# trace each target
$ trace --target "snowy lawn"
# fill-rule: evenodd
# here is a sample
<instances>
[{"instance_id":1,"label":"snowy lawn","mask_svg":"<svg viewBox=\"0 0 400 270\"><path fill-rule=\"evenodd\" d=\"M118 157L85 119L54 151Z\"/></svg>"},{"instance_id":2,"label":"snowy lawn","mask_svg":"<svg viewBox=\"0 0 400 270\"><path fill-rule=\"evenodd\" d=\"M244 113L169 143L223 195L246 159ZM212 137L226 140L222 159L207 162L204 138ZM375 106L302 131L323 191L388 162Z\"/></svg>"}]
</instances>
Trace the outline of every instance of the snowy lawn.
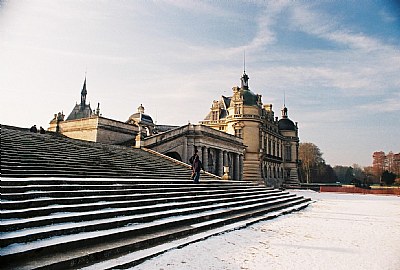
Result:
<instances>
[{"instance_id":1,"label":"snowy lawn","mask_svg":"<svg viewBox=\"0 0 400 270\"><path fill-rule=\"evenodd\" d=\"M253 269L257 270L266 269L359 269L400 270L400 197L396 196L370 195L331 193L318 193L310 191L296 191L296 193L317 201L304 210L269 221L261 222L247 228L222 234L197 243L192 244L180 249L172 250L135 267L133 269L157 269L162 270L196 269L200 270L209 269Z\"/></svg>"}]
</instances>

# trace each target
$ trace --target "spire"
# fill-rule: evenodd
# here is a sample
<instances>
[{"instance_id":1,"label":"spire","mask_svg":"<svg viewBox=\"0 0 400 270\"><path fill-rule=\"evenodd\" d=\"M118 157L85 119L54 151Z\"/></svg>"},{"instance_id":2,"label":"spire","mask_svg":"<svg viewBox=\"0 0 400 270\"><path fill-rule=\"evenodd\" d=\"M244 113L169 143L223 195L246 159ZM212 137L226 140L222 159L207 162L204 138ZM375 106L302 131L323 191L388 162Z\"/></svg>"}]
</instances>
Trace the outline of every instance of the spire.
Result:
<instances>
[{"instance_id":1,"label":"spire","mask_svg":"<svg viewBox=\"0 0 400 270\"><path fill-rule=\"evenodd\" d=\"M248 82L249 78L245 71L245 52L244 55L244 70L243 74L241 78L241 89L245 89L248 90Z\"/></svg>"},{"instance_id":2,"label":"spire","mask_svg":"<svg viewBox=\"0 0 400 270\"><path fill-rule=\"evenodd\" d=\"M244 52L244 62L243 60L244 64L244 74L245 72L245 49Z\"/></svg>"},{"instance_id":3,"label":"spire","mask_svg":"<svg viewBox=\"0 0 400 270\"><path fill-rule=\"evenodd\" d=\"M81 110L85 110L84 109L86 105L86 97L87 93L86 84L86 75L85 78L83 86L81 93L81 102L80 107L81 105Z\"/></svg>"},{"instance_id":4,"label":"spire","mask_svg":"<svg viewBox=\"0 0 400 270\"><path fill-rule=\"evenodd\" d=\"M284 107L286 107L285 104L285 89L284 92L284 96L283 103Z\"/></svg>"}]
</instances>

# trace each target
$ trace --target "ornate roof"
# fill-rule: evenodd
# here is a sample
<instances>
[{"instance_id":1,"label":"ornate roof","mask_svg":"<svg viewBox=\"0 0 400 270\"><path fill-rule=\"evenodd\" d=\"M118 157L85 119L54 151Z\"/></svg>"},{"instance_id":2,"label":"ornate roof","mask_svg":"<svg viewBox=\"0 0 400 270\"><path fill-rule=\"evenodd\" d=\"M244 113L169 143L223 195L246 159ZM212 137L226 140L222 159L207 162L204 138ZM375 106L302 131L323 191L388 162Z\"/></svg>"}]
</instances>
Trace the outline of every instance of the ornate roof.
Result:
<instances>
[{"instance_id":1,"label":"ornate roof","mask_svg":"<svg viewBox=\"0 0 400 270\"><path fill-rule=\"evenodd\" d=\"M75 105L72 111L69 115L66 120L72 120L90 117L93 113L92 108L91 110L90 103L86 105L86 97L87 93L86 84L86 76L85 78L81 93L81 103Z\"/></svg>"},{"instance_id":2,"label":"ornate roof","mask_svg":"<svg viewBox=\"0 0 400 270\"><path fill-rule=\"evenodd\" d=\"M243 104L245 105L252 106L257 105L258 99L259 99L257 94L253 93L251 90L247 89L242 89L239 91L243 98Z\"/></svg>"},{"instance_id":3,"label":"ornate roof","mask_svg":"<svg viewBox=\"0 0 400 270\"><path fill-rule=\"evenodd\" d=\"M138 112L131 115L129 118L126 122L129 123L138 123L150 125L154 125L154 123L150 115L144 114L144 108L142 104L140 104L140 105L138 108Z\"/></svg>"},{"instance_id":4,"label":"ornate roof","mask_svg":"<svg viewBox=\"0 0 400 270\"><path fill-rule=\"evenodd\" d=\"M90 104L86 104L83 106L80 104L76 104L72 111L69 115L66 120L72 120L84 118L90 117L92 114L93 113L91 109Z\"/></svg>"},{"instance_id":5,"label":"ornate roof","mask_svg":"<svg viewBox=\"0 0 400 270\"><path fill-rule=\"evenodd\" d=\"M295 131L296 129L296 127L292 120L289 119L287 114L288 110L285 105L284 108L282 110L282 120L281 118L278 122L278 126L279 130L288 130Z\"/></svg>"}]
</instances>

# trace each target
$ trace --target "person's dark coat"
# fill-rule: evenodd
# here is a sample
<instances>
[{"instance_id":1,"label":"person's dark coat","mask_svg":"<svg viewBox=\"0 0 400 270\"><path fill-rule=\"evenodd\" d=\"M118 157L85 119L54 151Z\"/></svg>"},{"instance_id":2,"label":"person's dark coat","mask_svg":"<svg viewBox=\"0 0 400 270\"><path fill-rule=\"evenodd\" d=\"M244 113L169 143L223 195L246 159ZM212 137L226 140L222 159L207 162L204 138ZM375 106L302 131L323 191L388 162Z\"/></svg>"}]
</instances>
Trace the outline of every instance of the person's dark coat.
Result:
<instances>
[{"instance_id":1,"label":"person's dark coat","mask_svg":"<svg viewBox=\"0 0 400 270\"><path fill-rule=\"evenodd\" d=\"M198 156L196 156L193 162L193 166L192 164L193 170L195 172L200 172L203 167L202 162L200 161Z\"/></svg>"},{"instance_id":2,"label":"person's dark coat","mask_svg":"<svg viewBox=\"0 0 400 270\"><path fill-rule=\"evenodd\" d=\"M193 163L196 157L198 157L197 151L191 158L190 156L189 162L192 166L193 164Z\"/></svg>"},{"instance_id":3,"label":"person's dark coat","mask_svg":"<svg viewBox=\"0 0 400 270\"><path fill-rule=\"evenodd\" d=\"M36 125L34 125L30 128L30 132L37 133L37 129Z\"/></svg>"}]
</instances>

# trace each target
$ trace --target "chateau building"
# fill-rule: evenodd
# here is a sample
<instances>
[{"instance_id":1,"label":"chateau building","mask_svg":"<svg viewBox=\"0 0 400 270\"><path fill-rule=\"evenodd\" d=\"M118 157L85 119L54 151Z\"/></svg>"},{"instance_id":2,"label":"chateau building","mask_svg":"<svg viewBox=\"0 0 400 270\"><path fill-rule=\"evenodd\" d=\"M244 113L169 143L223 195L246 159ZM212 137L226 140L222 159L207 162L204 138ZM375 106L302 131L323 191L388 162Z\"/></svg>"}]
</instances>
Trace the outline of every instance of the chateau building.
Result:
<instances>
[{"instance_id":1,"label":"chateau building","mask_svg":"<svg viewBox=\"0 0 400 270\"><path fill-rule=\"evenodd\" d=\"M92 111L90 104L86 104L87 91L86 78L85 78L81 93L81 100L80 104L76 104L67 118L65 120L65 115L61 112L55 114L53 119L50 122L49 131L57 132L71 138L89 141L113 144L118 144L129 140L137 135L138 131L138 126L123 122L103 117L100 113L100 104L98 103L97 109Z\"/></svg>"},{"instance_id":2,"label":"chateau building","mask_svg":"<svg viewBox=\"0 0 400 270\"><path fill-rule=\"evenodd\" d=\"M281 120L275 117L271 104L262 105L261 95L254 94L249 88L248 84L249 76L244 72L240 87L233 87L233 94L229 97L222 96L219 101L214 101L210 111L206 117L199 125L189 124L180 127L165 125L156 125L151 117L145 113L145 109L142 104L137 108L137 112L133 114L124 122L106 118L101 115L99 103L96 110L90 109L90 104L86 104L87 88L85 79L81 93L81 103L75 105L72 111L64 121L64 113L55 114L50 123L48 130L58 132L72 138L97 142L124 145L130 147L144 147L186 163L197 149L206 171L227 179L260 181L272 186L278 187L284 185L298 185L298 146L299 142L297 125L289 119L287 107L283 107Z\"/></svg>"},{"instance_id":3,"label":"chateau building","mask_svg":"<svg viewBox=\"0 0 400 270\"><path fill-rule=\"evenodd\" d=\"M201 123L214 129L228 133L243 139L243 142L246 147L244 155L243 166L243 178L246 180L257 180L264 181L269 185L275 186L288 185L299 185L298 170L298 152L299 140L297 123L295 124L288 118L288 110L285 106L282 110L282 117L279 121L274 115L271 104L262 105L261 95L253 93L249 88L248 82L249 78L244 70L241 80L241 87L236 86L232 88L233 94L229 97L222 96L219 101L213 101L210 111Z\"/></svg>"}]
</instances>

